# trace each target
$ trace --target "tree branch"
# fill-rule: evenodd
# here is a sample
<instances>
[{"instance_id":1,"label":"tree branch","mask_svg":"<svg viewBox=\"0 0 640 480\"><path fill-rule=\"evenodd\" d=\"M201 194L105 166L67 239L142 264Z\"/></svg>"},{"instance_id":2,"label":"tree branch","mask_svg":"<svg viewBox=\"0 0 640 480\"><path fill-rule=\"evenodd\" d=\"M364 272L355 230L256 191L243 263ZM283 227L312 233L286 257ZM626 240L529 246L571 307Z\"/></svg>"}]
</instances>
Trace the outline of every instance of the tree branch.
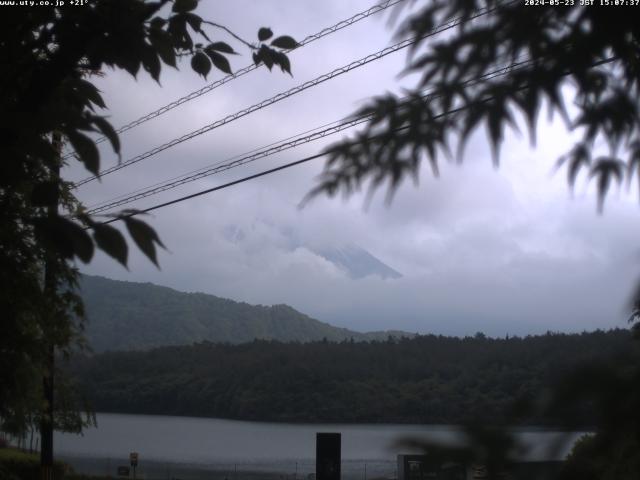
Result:
<instances>
[{"instance_id":1,"label":"tree branch","mask_svg":"<svg viewBox=\"0 0 640 480\"><path fill-rule=\"evenodd\" d=\"M232 31L227 27L222 25L217 24L213 22L203 20L202 24L203 23L221 29L225 31L230 35L251 49L255 50L257 47L243 39Z\"/></svg>"}]
</instances>

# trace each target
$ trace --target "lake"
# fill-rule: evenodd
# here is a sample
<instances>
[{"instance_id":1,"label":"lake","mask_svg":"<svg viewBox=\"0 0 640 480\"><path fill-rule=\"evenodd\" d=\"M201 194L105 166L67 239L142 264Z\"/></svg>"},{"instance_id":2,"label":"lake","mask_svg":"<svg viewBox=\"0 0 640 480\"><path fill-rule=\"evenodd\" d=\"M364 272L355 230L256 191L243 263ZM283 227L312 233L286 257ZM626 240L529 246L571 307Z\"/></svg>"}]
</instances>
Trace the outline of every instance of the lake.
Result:
<instances>
[{"instance_id":1,"label":"lake","mask_svg":"<svg viewBox=\"0 0 640 480\"><path fill-rule=\"evenodd\" d=\"M413 453L405 448L393 447L398 438L417 437L453 443L460 437L454 426L367 424L286 424L238 421L206 418L140 415L110 414L97 414L98 428L87 429L83 436L56 433L55 444L56 456L68 460L76 469L87 473L114 474L118 465L128 465L128 454L133 451L140 452L139 471L147 473L147 478L229 478L247 478L256 472L275 478L304 478L315 471L315 432L341 432L342 438L343 478L363 479L378 477L395 477L397 453ZM516 436L530 449L523 458L530 460L552 459L548 448L564 434L540 429L517 429ZM572 442L582 433L572 433L568 436Z\"/></svg>"}]
</instances>

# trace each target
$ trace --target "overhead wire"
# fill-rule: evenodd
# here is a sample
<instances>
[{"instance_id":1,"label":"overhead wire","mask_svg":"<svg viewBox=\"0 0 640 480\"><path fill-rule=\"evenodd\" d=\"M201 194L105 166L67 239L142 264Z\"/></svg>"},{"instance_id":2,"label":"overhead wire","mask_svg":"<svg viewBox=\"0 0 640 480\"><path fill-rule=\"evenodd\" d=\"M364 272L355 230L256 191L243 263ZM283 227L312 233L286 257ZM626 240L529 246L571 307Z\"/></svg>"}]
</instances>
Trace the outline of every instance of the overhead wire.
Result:
<instances>
[{"instance_id":1,"label":"overhead wire","mask_svg":"<svg viewBox=\"0 0 640 480\"><path fill-rule=\"evenodd\" d=\"M148 213L155 210L169 206L233 186L286 169L303 164L322 157L330 152L321 152L286 164L276 167L223 184L187 195L140 210L136 209L131 210L99 223L103 225L112 223L116 221ZM449 110L433 117L435 119L469 108L469 105L458 108ZM410 124L394 129L393 132L399 132L411 128ZM384 135L378 135L367 139L368 142ZM91 227L85 227L86 230ZM352 143L358 143L358 141Z\"/></svg>"},{"instance_id":2,"label":"overhead wire","mask_svg":"<svg viewBox=\"0 0 640 480\"><path fill-rule=\"evenodd\" d=\"M115 130L117 134L123 133L136 127L152 119L160 116L181 105L197 98L233 80L251 72L260 66L252 63L203 87L173 101L120 127ZM358 13L331 26L324 28L316 33L309 35L299 42L295 49L286 50L287 53L293 50L297 50L306 45L355 24L360 21L385 10L406 0L388 0ZM95 140L95 144L99 144L107 140L107 137L103 136ZM62 159L67 159L76 155L72 152L65 155Z\"/></svg>"},{"instance_id":3,"label":"overhead wire","mask_svg":"<svg viewBox=\"0 0 640 480\"><path fill-rule=\"evenodd\" d=\"M325 137L367 122L372 115L363 115L335 121L277 142L268 145L215 163L203 168L152 185L111 199L94 205L88 208L86 213L91 215L100 213L177 187L197 180L253 162L257 160ZM511 73L516 69L525 67L530 64L532 60L522 60L466 81L460 85L468 87L475 83L488 80ZM438 91L423 94L422 99L432 99L440 95ZM407 101L401 107L411 102Z\"/></svg>"},{"instance_id":4,"label":"overhead wire","mask_svg":"<svg viewBox=\"0 0 640 480\"><path fill-rule=\"evenodd\" d=\"M486 7L477 11L474 15L455 18L442 23L434 28L428 33L418 38L405 39L391 46L331 71L295 87L234 113L203 127L181 136L111 167L101 172L100 177L94 176L87 177L73 184L73 189L127 167L159 153L167 149L208 132L214 129L236 120L329 80L403 49L419 41L455 27L461 23L469 21L487 14L494 9Z\"/></svg>"},{"instance_id":5,"label":"overhead wire","mask_svg":"<svg viewBox=\"0 0 640 480\"><path fill-rule=\"evenodd\" d=\"M330 152L326 151L313 155L236 180L162 203L141 210L137 209L128 210L124 213L116 215L110 214L112 218L101 223L104 224L111 223L121 219L143 214L168 206L172 205L245 182L257 178L305 163L324 156ZM517 67L535 62L533 60L527 60L520 62L515 62L507 67L488 73L476 78L462 84L478 81L487 77L491 76L495 77L507 74ZM448 110L433 117L435 119L471 108L474 104L467 104L456 108ZM616 57L607 57L589 66L590 69L616 60ZM355 144L365 141L372 141L389 133L379 135L375 135L364 140L358 140L350 143ZM411 125L404 125L392 130L392 132L398 132L411 128ZM493 97L488 97L475 103L484 103L492 100ZM221 166L226 169L231 168L236 161ZM530 87L527 84L518 87L519 91ZM356 118L351 121L365 121L360 118ZM568 75L572 72L568 71L562 75ZM278 144L281 142L275 142L269 146ZM333 125L338 122L333 122L327 125ZM250 152L255 152L260 149L255 149ZM198 179L194 178L191 181Z\"/></svg>"},{"instance_id":6,"label":"overhead wire","mask_svg":"<svg viewBox=\"0 0 640 480\"><path fill-rule=\"evenodd\" d=\"M92 205L87 208L87 213L97 213L104 210L107 204L112 208L155 193L217 173L219 168L227 169L236 166L286 150L307 142L300 139L304 137L308 141L328 135L327 131L337 128L341 131L345 128L340 128L346 119L341 119L288 137L234 156L219 161L209 165L133 191L112 198Z\"/></svg>"},{"instance_id":7,"label":"overhead wire","mask_svg":"<svg viewBox=\"0 0 640 480\"><path fill-rule=\"evenodd\" d=\"M220 185L200 191L149 207L141 210L134 209L123 214L115 215L110 219L100 223L107 224L126 218L148 213L152 211L172 205L233 186L251 180L299 165L322 157L330 153L325 151L276 167ZM491 101L495 97L491 96L470 104L466 104L459 107L448 110L432 117L432 119L436 119L468 109L479 103L483 103ZM615 61L618 57L613 56L601 59L588 67L592 68ZM365 141L370 141L383 138L389 133L385 132L365 139L353 141L349 143L355 145ZM403 125L392 130L394 134L411 128L411 125ZM523 90L529 88L527 84L517 87L517 90ZM563 74L568 75L572 72L568 71Z\"/></svg>"},{"instance_id":8,"label":"overhead wire","mask_svg":"<svg viewBox=\"0 0 640 480\"><path fill-rule=\"evenodd\" d=\"M124 194L113 197L108 200L95 203L87 207L90 210L104 204L124 198L147 190L182 178L189 175L194 175L226 162L231 162L254 153L279 144L288 141L292 140L302 135L305 135L341 122L345 119L342 119L337 121L331 122L318 127L315 127L280 140L275 141L263 146L255 148L246 152L241 153L198 169L193 170L151 185L146 186Z\"/></svg>"},{"instance_id":9,"label":"overhead wire","mask_svg":"<svg viewBox=\"0 0 640 480\"><path fill-rule=\"evenodd\" d=\"M142 210L134 210L102 222L99 224L108 224L126 218L148 213L155 210L178 203L226 188L285 169L302 164L321 157L325 156L327 152L321 152L287 164L277 167L221 185L201 191L147 208Z\"/></svg>"}]
</instances>

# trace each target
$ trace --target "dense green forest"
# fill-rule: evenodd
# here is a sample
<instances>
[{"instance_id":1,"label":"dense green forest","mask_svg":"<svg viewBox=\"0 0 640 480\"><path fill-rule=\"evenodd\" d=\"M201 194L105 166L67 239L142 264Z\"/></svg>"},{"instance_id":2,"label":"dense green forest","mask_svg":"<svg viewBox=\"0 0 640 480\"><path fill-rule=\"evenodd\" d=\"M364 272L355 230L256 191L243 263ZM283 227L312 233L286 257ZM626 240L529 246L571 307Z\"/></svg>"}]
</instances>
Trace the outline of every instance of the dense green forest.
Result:
<instances>
[{"instance_id":1,"label":"dense green forest","mask_svg":"<svg viewBox=\"0 0 640 480\"><path fill-rule=\"evenodd\" d=\"M234 301L202 293L187 293L148 283L123 282L100 277L83 275L81 279L80 290L87 316L86 335L90 345L96 353L108 350L139 350L168 345L183 345L201 341L240 343L251 341L255 338L306 342L325 339L337 341L352 338L360 341L384 338L389 334L403 334L403 332L379 332L363 333L333 326L314 319L286 305L263 306Z\"/></svg>"},{"instance_id":2,"label":"dense green forest","mask_svg":"<svg viewBox=\"0 0 640 480\"><path fill-rule=\"evenodd\" d=\"M429 335L369 342L341 342L283 343L272 341L257 341L240 345L200 343L189 346L169 346L142 352L109 352L75 360L69 368L97 411L112 412L201 416L237 419L297 422L367 422L454 423L477 420L486 423L514 422L507 415L514 400L539 396L577 365L587 362L603 362L635 352L630 332L625 329L577 334L560 334L492 339L479 334L473 337L460 338ZM553 424L553 419L528 416L517 419L521 424ZM584 424L590 424L588 408L584 414Z\"/></svg>"}]
</instances>

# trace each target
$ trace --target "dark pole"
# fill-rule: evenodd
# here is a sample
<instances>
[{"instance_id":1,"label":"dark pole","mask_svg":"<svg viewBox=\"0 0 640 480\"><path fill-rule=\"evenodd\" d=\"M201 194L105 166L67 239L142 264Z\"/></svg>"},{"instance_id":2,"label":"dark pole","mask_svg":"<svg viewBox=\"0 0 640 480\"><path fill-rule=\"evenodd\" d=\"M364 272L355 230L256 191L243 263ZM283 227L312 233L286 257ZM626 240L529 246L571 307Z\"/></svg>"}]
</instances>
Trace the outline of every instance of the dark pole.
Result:
<instances>
[{"instance_id":1,"label":"dark pole","mask_svg":"<svg viewBox=\"0 0 640 480\"><path fill-rule=\"evenodd\" d=\"M42 413L40 429L41 437L41 480L53 480L53 426L54 404L54 371L55 367L54 352L54 345L52 341L46 347L46 357L45 370L43 376L43 385L44 407ZM56 294L55 252L48 251L46 254L44 270L44 288L45 296L51 296ZM52 145L56 152L56 156L51 172L51 181L58 181L60 170L61 134L55 131L52 135ZM57 216L59 199L57 193L54 201L47 209L47 216L52 217ZM46 337L52 339L51 334Z\"/></svg>"},{"instance_id":2,"label":"dark pole","mask_svg":"<svg viewBox=\"0 0 640 480\"><path fill-rule=\"evenodd\" d=\"M316 433L316 480L341 480L341 433L319 433Z\"/></svg>"}]
</instances>

